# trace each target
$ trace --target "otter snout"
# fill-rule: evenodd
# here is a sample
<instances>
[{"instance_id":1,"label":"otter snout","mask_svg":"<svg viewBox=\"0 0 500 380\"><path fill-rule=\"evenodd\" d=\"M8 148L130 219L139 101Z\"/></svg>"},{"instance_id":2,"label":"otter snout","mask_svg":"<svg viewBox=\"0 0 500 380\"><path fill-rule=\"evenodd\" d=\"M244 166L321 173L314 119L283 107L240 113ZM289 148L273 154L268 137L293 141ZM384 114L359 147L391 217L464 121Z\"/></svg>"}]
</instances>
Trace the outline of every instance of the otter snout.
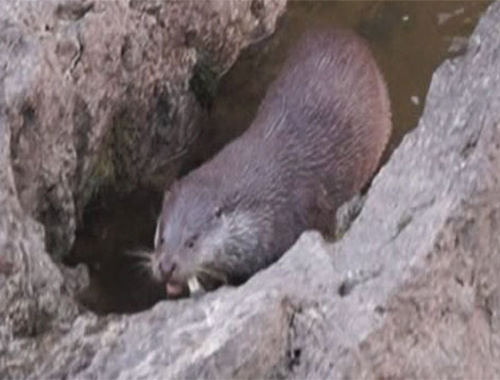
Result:
<instances>
[{"instance_id":1,"label":"otter snout","mask_svg":"<svg viewBox=\"0 0 500 380\"><path fill-rule=\"evenodd\" d=\"M172 275L177 267L177 263L169 257L167 255L163 255L160 259L159 264L159 270L162 280L167 281L172 277Z\"/></svg>"},{"instance_id":2,"label":"otter snout","mask_svg":"<svg viewBox=\"0 0 500 380\"><path fill-rule=\"evenodd\" d=\"M179 266L177 262L174 258L166 254L160 255L157 265L157 270L158 276L161 282L165 284L165 288L167 297L172 299L184 297L189 297L190 291L187 282L183 281L179 281Z\"/></svg>"}]
</instances>

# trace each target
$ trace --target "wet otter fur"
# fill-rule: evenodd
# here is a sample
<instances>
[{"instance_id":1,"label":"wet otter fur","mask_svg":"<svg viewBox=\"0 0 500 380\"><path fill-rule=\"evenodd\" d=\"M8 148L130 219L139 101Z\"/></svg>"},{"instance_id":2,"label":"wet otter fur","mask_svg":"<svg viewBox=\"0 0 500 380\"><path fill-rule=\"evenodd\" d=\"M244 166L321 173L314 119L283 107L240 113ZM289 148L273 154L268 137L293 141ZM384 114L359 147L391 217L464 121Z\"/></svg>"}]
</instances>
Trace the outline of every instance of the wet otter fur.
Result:
<instances>
[{"instance_id":1,"label":"wet otter fur","mask_svg":"<svg viewBox=\"0 0 500 380\"><path fill-rule=\"evenodd\" d=\"M329 29L307 33L290 53L281 73L268 89L254 121L245 133L222 149L215 157L174 184L165 196L156 231L153 270L155 277L165 283L168 296L173 298L190 295L188 283L197 283L206 291L224 284L239 284L275 261L293 245L303 231L313 228L327 234L333 224L337 208L354 195L368 182L376 169L391 132L390 104L384 80L366 43L349 30Z\"/></svg>"}]
</instances>

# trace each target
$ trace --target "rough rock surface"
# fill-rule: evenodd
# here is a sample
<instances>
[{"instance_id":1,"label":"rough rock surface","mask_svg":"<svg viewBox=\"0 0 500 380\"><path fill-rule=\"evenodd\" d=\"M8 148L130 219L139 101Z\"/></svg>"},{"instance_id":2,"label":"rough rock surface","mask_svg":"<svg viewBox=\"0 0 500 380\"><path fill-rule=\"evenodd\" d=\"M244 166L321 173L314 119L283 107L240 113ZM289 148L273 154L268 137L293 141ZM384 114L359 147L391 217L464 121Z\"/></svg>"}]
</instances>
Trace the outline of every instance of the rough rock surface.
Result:
<instances>
[{"instance_id":1,"label":"rough rock surface","mask_svg":"<svg viewBox=\"0 0 500 380\"><path fill-rule=\"evenodd\" d=\"M78 313L63 275L46 253L57 260L67 253L73 241L75 229L83 208L91 196L104 189L128 189L138 186L164 186L173 179L181 156L201 127L196 122L210 104L217 78L232 65L240 50L249 44L271 34L287 0L245 0L230 2L222 0L192 1L136 0L0 0L0 379L8 376L23 377L23 366L27 367L30 346L53 326L63 327ZM27 357L20 357L21 350Z\"/></svg>"},{"instance_id":2,"label":"rough rock surface","mask_svg":"<svg viewBox=\"0 0 500 380\"><path fill-rule=\"evenodd\" d=\"M237 289L223 289L198 299L175 302L163 302L141 314L103 319L82 315L59 341L48 335L37 342L43 354L33 359L27 372L33 378L131 379L170 378L496 378L500 371L500 154L500 7L499 1L491 6L475 31L465 55L443 64L435 73L426 103L424 114L416 130L407 136L374 181L360 214L341 240L333 245L325 243L316 232L306 233L280 261Z\"/></svg>"},{"instance_id":3,"label":"rough rock surface","mask_svg":"<svg viewBox=\"0 0 500 380\"><path fill-rule=\"evenodd\" d=\"M157 184L163 187L175 171L178 156L182 154L196 135L199 127L195 122L202 108L209 105L217 78L235 61L240 50L251 42L269 35L285 5L285 0L254 0L230 2L220 0L171 2L156 0L48 0L40 1L18 0L1 0L0 7L2 104L5 109L5 122L10 131L10 153L17 193L24 211L43 224L47 233L47 247L52 254L60 255L68 251L74 236L76 218L91 195L106 187L132 187Z\"/></svg>"}]
</instances>

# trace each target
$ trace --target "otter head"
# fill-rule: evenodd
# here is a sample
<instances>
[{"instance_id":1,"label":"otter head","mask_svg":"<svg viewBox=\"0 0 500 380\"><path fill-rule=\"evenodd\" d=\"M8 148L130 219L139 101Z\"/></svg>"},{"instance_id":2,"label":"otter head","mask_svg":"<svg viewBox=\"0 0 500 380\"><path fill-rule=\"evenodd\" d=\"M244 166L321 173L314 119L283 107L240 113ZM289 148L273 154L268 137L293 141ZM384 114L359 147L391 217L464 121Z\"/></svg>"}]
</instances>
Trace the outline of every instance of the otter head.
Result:
<instances>
[{"instance_id":1,"label":"otter head","mask_svg":"<svg viewBox=\"0 0 500 380\"><path fill-rule=\"evenodd\" d=\"M218 189L205 187L200 183L179 181L165 196L155 235L155 253L153 261L153 273L157 279L165 284L168 298L177 298L187 296L201 290L210 291L224 284L236 284L245 280L253 273L254 267L259 265L255 252L259 245L258 232L259 225L251 213L241 210L236 203L231 206L218 196Z\"/></svg>"}]
</instances>

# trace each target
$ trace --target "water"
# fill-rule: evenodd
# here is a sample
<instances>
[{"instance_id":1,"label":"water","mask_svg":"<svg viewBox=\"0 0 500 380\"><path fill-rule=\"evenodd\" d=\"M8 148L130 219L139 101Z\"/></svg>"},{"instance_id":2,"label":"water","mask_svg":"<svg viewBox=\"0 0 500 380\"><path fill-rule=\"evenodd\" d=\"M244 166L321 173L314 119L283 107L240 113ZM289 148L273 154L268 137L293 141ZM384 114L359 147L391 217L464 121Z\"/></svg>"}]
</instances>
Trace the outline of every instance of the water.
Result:
<instances>
[{"instance_id":1,"label":"water","mask_svg":"<svg viewBox=\"0 0 500 380\"><path fill-rule=\"evenodd\" d=\"M463 53L466 48L467 39L473 30L480 16L490 3L485 1L290 1L285 15L281 20L274 37L247 50L220 83L218 94L208 123L185 168L185 172L198 165L216 152L229 141L243 132L252 120L268 85L278 73L289 49L305 31L314 26L338 25L354 29L367 39L387 81L392 105L394 129L388 153L396 147L404 134L416 126L423 109L425 98L433 72L446 59Z\"/></svg>"}]
</instances>

